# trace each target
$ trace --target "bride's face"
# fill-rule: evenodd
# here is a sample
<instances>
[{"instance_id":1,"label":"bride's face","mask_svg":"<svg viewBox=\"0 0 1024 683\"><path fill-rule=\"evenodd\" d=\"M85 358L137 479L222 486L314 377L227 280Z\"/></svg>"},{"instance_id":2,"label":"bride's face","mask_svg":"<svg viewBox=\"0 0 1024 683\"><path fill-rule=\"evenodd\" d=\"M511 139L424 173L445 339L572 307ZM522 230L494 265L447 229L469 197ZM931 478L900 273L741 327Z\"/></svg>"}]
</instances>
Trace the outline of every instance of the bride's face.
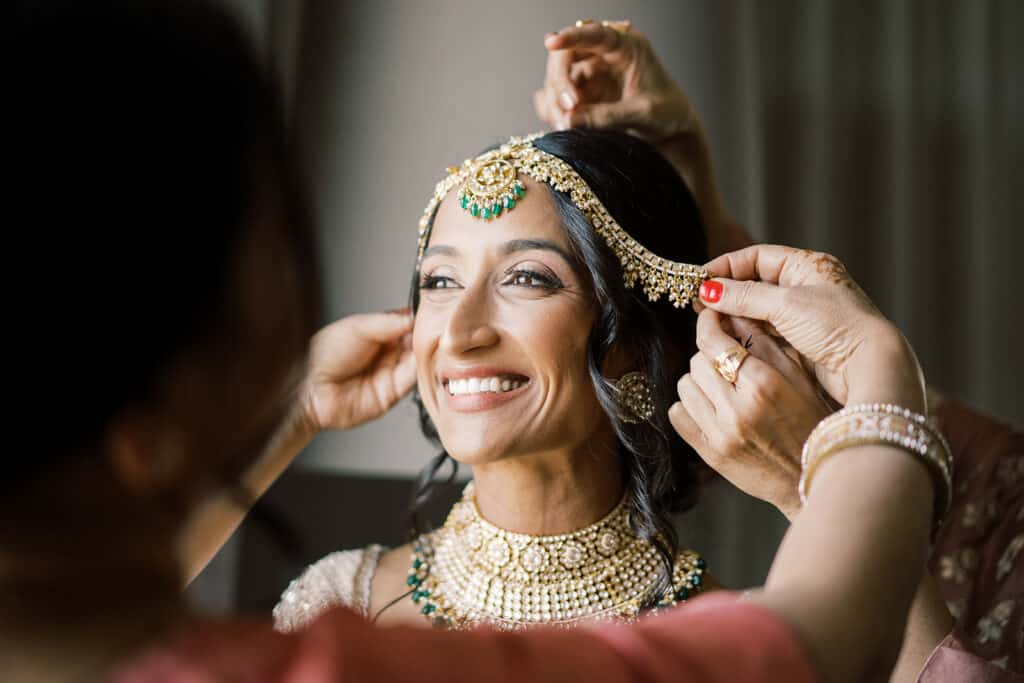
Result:
<instances>
[{"instance_id":1,"label":"bride's face","mask_svg":"<svg viewBox=\"0 0 1024 683\"><path fill-rule=\"evenodd\" d=\"M458 207L455 192L450 193L438 210L420 274L420 300L413 337L420 395L448 453L460 462L478 464L519 455L580 448L595 435L606 418L597 401L587 369L587 343L598 309L588 282L573 261L571 244L547 188L523 177L528 192L516 209L486 223Z\"/></svg>"}]
</instances>

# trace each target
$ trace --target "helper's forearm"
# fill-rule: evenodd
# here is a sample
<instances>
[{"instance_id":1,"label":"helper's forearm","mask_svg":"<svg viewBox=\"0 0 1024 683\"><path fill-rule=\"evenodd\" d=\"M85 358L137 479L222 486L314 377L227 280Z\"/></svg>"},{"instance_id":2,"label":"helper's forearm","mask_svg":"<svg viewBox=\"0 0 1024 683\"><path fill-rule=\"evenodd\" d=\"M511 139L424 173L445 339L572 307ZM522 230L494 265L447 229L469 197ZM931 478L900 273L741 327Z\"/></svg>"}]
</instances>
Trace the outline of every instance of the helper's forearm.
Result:
<instances>
[{"instance_id":1,"label":"helper's forearm","mask_svg":"<svg viewBox=\"0 0 1024 683\"><path fill-rule=\"evenodd\" d=\"M250 505L262 496L314 437L315 430L311 429L304 418L304 412L297 405L271 441L263 455L248 469L241 482L243 500L224 494L208 501L195 516L183 536L183 542L180 551L186 572L186 584L191 582L206 566L241 523L248 511L247 501Z\"/></svg>"},{"instance_id":2,"label":"helper's forearm","mask_svg":"<svg viewBox=\"0 0 1024 683\"><path fill-rule=\"evenodd\" d=\"M901 450L884 446L862 446L837 453L819 466L808 503L787 534L774 563L764 593L754 598L786 618L802 635L826 680L843 682L886 676L896 662L910 604L925 566L928 531L932 509L933 486L926 469Z\"/></svg>"}]
</instances>

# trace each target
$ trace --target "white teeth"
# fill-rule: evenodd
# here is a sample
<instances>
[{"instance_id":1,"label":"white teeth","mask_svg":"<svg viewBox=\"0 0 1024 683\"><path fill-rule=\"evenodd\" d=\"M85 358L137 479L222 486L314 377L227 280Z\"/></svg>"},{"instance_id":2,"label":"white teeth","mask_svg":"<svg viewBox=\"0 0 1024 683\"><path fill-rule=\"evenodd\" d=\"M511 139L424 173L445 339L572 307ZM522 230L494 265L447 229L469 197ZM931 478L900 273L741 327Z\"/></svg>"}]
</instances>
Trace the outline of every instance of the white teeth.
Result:
<instances>
[{"instance_id":1,"label":"white teeth","mask_svg":"<svg viewBox=\"0 0 1024 683\"><path fill-rule=\"evenodd\" d=\"M450 395L454 396L471 394L490 393L500 393L514 390L522 386L523 382L497 377L475 378L452 379L447 382L447 389Z\"/></svg>"}]
</instances>

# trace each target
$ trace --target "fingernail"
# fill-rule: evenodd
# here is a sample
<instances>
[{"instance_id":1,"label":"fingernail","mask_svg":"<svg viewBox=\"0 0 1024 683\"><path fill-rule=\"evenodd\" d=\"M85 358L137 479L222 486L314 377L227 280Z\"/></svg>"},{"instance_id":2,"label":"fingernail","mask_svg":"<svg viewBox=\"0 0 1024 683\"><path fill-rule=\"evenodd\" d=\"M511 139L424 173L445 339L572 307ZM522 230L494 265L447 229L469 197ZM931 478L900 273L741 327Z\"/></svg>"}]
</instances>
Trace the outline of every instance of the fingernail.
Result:
<instances>
[{"instance_id":1,"label":"fingernail","mask_svg":"<svg viewBox=\"0 0 1024 683\"><path fill-rule=\"evenodd\" d=\"M701 285L699 294L701 299L708 303L715 303L720 300L723 290L723 285L715 280L707 280Z\"/></svg>"},{"instance_id":2,"label":"fingernail","mask_svg":"<svg viewBox=\"0 0 1024 683\"><path fill-rule=\"evenodd\" d=\"M574 108L576 104L576 99L574 94L568 90L563 90L558 98L563 109L570 110Z\"/></svg>"}]
</instances>

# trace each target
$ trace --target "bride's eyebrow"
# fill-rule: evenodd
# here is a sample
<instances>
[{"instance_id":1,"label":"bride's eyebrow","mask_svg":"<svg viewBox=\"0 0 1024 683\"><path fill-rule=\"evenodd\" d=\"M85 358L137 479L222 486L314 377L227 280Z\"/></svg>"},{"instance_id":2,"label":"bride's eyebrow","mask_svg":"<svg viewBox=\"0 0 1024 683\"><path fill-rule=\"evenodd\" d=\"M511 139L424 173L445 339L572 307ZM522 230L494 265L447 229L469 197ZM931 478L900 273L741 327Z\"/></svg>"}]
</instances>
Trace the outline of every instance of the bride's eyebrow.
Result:
<instances>
[{"instance_id":1,"label":"bride's eyebrow","mask_svg":"<svg viewBox=\"0 0 1024 683\"><path fill-rule=\"evenodd\" d=\"M453 247L446 245L435 245L426 249L423 254L422 259L426 259L429 256L435 255L456 256L458 255L458 250Z\"/></svg>"},{"instance_id":2,"label":"bride's eyebrow","mask_svg":"<svg viewBox=\"0 0 1024 683\"><path fill-rule=\"evenodd\" d=\"M532 239L518 239L509 241L502 245L502 250L503 255L509 255L520 251L537 250L542 250L554 252L563 258L567 264L573 265L574 261L570 254L560 246L552 241Z\"/></svg>"}]
</instances>

